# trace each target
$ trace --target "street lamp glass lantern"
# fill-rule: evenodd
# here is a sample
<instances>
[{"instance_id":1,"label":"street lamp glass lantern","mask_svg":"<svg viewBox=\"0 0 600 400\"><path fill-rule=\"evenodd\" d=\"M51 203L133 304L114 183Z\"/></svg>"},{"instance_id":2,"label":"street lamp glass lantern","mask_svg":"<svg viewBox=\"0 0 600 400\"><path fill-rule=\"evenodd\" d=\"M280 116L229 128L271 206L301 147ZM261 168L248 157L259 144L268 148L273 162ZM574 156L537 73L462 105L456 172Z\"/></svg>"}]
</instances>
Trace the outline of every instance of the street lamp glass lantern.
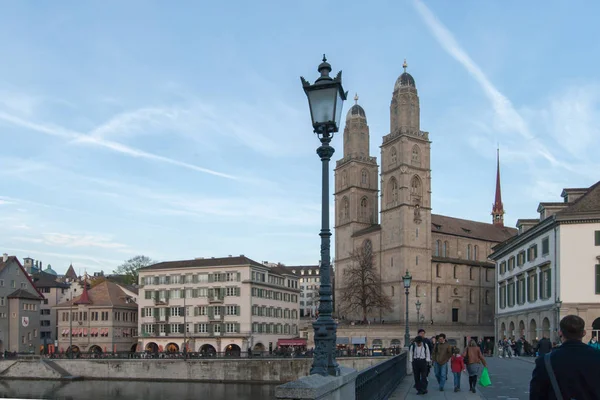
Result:
<instances>
[{"instance_id":1,"label":"street lamp glass lantern","mask_svg":"<svg viewBox=\"0 0 600 400\"><path fill-rule=\"evenodd\" d=\"M407 289L409 289L411 285L412 277L407 270L406 273L403 277L404 288Z\"/></svg>"},{"instance_id":2,"label":"street lamp glass lantern","mask_svg":"<svg viewBox=\"0 0 600 400\"><path fill-rule=\"evenodd\" d=\"M415 304L417 312L419 312L422 304L418 299L417 302Z\"/></svg>"},{"instance_id":3,"label":"street lamp glass lantern","mask_svg":"<svg viewBox=\"0 0 600 400\"><path fill-rule=\"evenodd\" d=\"M340 71L335 78L330 78L331 66L324 55L323 60L317 70L322 74L312 85L301 76L302 85L308 99L314 131L319 134L326 134L338 132L340 126L343 104L347 97L347 92L344 92L342 85L342 76Z\"/></svg>"}]
</instances>

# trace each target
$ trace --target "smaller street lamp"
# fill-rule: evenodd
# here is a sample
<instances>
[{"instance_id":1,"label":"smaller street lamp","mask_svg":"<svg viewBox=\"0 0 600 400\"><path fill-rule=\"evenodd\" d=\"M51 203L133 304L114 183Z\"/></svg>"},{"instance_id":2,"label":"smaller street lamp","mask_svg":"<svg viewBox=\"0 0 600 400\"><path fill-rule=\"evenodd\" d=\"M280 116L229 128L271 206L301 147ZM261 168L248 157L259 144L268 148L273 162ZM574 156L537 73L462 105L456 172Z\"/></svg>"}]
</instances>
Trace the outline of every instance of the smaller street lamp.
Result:
<instances>
[{"instance_id":1,"label":"smaller street lamp","mask_svg":"<svg viewBox=\"0 0 600 400\"><path fill-rule=\"evenodd\" d=\"M416 303L415 303L417 314L417 319L419 325L421 319L420 318L420 311L422 304L418 299Z\"/></svg>"},{"instance_id":2,"label":"smaller street lamp","mask_svg":"<svg viewBox=\"0 0 600 400\"><path fill-rule=\"evenodd\" d=\"M409 299L409 290L411 285L412 277L407 270L405 275L402 277L405 290L406 300L406 306L405 329L405 346L408 347L410 342L409 323L409 309L408 305Z\"/></svg>"}]
</instances>

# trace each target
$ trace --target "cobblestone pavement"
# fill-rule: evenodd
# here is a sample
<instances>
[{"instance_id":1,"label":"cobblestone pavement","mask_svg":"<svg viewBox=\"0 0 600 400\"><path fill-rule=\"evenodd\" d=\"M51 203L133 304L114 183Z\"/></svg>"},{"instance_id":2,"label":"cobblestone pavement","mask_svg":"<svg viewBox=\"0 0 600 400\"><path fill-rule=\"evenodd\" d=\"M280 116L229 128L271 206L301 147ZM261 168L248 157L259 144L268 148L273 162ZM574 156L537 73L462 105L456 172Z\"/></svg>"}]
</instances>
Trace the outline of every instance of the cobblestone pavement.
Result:
<instances>
[{"instance_id":1,"label":"cobblestone pavement","mask_svg":"<svg viewBox=\"0 0 600 400\"><path fill-rule=\"evenodd\" d=\"M481 399L490 400L529 400L529 383L534 366L534 358L520 358L504 359L488 357L487 359L492 385L484 388L478 385L476 394L468 392L468 376L463 372L461 383L462 391L457 393L453 392L453 381L451 372L444 392L440 392L432 370L429 379L429 392L423 396L417 395L413 387L414 381L412 375L406 377L389 399L394 400L411 400L415 399L444 400L477 400Z\"/></svg>"},{"instance_id":2,"label":"cobblestone pavement","mask_svg":"<svg viewBox=\"0 0 600 400\"><path fill-rule=\"evenodd\" d=\"M484 399L489 400L496 399L509 400L529 400L529 384L534 366L535 359L531 357L506 358L490 357L485 360L488 362L490 377L492 382L491 386L484 388L479 386L479 391Z\"/></svg>"}]
</instances>

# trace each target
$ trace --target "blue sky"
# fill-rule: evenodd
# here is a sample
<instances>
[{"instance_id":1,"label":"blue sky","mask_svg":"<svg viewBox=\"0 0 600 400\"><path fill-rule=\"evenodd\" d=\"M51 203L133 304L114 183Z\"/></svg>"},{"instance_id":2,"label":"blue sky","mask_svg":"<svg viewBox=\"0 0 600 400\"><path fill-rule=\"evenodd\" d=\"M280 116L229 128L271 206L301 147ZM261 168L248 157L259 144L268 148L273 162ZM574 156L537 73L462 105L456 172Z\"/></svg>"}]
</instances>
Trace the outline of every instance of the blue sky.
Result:
<instances>
[{"instance_id":1,"label":"blue sky","mask_svg":"<svg viewBox=\"0 0 600 400\"><path fill-rule=\"evenodd\" d=\"M420 93L422 129L431 132L434 213L489 222L494 190L496 144L500 142L503 192L507 224L513 226L518 218L535 217L539 201L558 201L562 187L587 187L600 179L600 122L598 65L600 4L593 2L396 1L338 2L321 0L296 2L94 1L4 1L0 15L0 224L0 250L21 257L31 256L63 273L71 261L80 272L108 271L136 253L163 260L244 254L256 260L280 261L287 264L316 263L319 258L320 200L320 163L315 153L318 142L311 131L309 112L298 76L314 81L322 53L326 53L335 71L343 69L345 89L359 95L370 125L372 151L377 157L381 139L389 130L389 102L405 57ZM342 155L341 134L334 139L337 160Z\"/></svg>"}]
</instances>

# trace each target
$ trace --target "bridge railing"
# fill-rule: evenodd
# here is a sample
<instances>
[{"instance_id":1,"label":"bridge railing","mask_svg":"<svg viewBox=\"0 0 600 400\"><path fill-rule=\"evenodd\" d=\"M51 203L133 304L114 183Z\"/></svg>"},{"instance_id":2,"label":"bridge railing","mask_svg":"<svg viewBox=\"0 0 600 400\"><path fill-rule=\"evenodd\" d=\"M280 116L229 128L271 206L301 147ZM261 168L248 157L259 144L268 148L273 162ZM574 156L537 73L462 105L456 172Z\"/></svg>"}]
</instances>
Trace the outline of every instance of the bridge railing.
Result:
<instances>
[{"instance_id":1,"label":"bridge railing","mask_svg":"<svg viewBox=\"0 0 600 400\"><path fill-rule=\"evenodd\" d=\"M360 371L356 379L355 388L356 400L383 400L388 398L390 394L394 391L399 384L407 375L407 353L405 352L383 362L370 367L364 370Z\"/></svg>"}]
</instances>

